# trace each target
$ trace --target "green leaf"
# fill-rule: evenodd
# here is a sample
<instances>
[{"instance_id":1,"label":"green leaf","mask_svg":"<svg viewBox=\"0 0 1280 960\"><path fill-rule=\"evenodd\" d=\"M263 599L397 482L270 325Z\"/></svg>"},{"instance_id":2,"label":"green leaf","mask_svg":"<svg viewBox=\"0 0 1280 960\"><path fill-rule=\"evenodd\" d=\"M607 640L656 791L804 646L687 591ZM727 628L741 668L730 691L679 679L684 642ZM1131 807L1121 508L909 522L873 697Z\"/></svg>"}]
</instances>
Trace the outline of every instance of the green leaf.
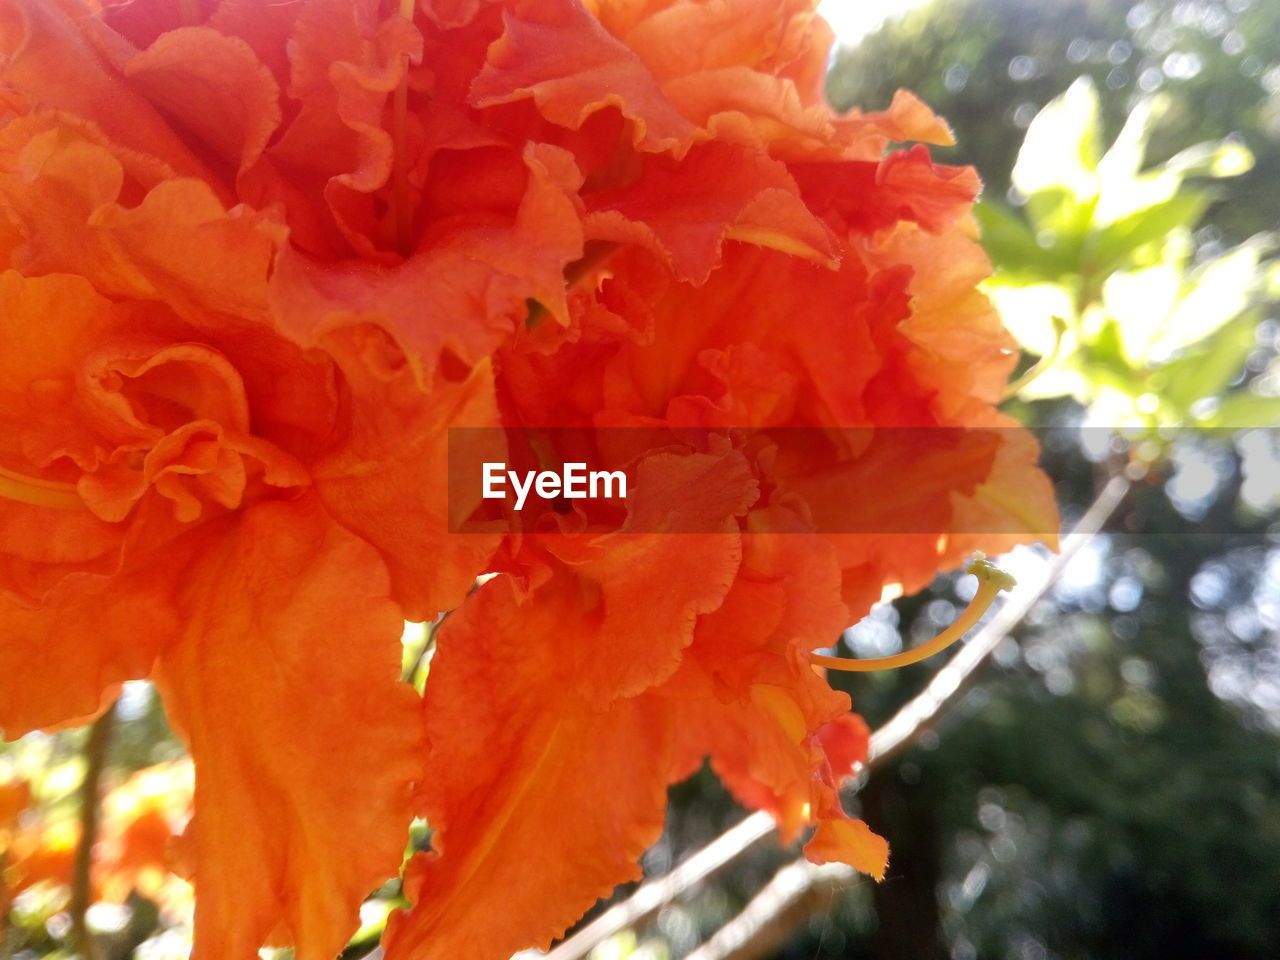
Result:
<instances>
[{"instance_id":1,"label":"green leaf","mask_svg":"<svg viewBox=\"0 0 1280 960\"><path fill-rule=\"evenodd\" d=\"M1210 337L1204 347L1186 354L1161 367L1159 384L1162 397L1183 417L1189 417L1194 404L1203 399L1218 396L1243 367L1255 343L1254 334L1258 319L1255 311L1248 311Z\"/></svg>"},{"instance_id":2,"label":"green leaf","mask_svg":"<svg viewBox=\"0 0 1280 960\"><path fill-rule=\"evenodd\" d=\"M1150 355L1159 361L1178 351L1207 338L1234 318L1255 298L1258 281L1258 266L1261 255L1270 241L1262 235L1245 242L1196 270L1186 291L1150 344Z\"/></svg>"},{"instance_id":3,"label":"green leaf","mask_svg":"<svg viewBox=\"0 0 1280 960\"><path fill-rule=\"evenodd\" d=\"M1093 251L1093 257L1097 270L1108 273L1131 265L1132 255L1149 244L1165 239L1174 230L1192 227L1203 214L1209 202L1207 196L1200 192L1184 191L1166 200L1126 216L1101 231Z\"/></svg>"},{"instance_id":4,"label":"green leaf","mask_svg":"<svg viewBox=\"0 0 1280 960\"><path fill-rule=\"evenodd\" d=\"M1237 430L1255 427L1262 427L1266 428L1280 426L1280 397L1262 395L1250 392L1240 392L1225 398L1215 414L1205 422L1206 426L1219 427Z\"/></svg>"},{"instance_id":5,"label":"green leaf","mask_svg":"<svg viewBox=\"0 0 1280 960\"><path fill-rule=\"evenodd\" d=\"M1114 319L1107 318L1094 337L1083 344L1081 371L1094 384L1106 384L1130 396L1136 396L1145 391L1141 376L1126 359L1119 326Z\"/></svg>"},{"instance_id":6,"label":"green leaf","mask_svg":"<svg viewBox=\"0 0 1280 960\"><path fill-rule=\"evenodd\" d=\"M1209 142L1197 144L1180 152L1163 165L1162 170L1184 177L1206 177L1221 178L1238 176L1252 169L1255 157L1246 146L1233 140L1225 139L1215 143Z\"/></svg>"},{"instance_id":7,"label":"green leaf","mask_svg":"<svg viewBox=\"0 0 1280 960\"><path fill-rule=\"evenodd\" d=\"M1102 286L1102 297L1107 314L1117 325L1118 337L1127 358L1136 366L1144 366L1150 355L1152 342L1159 335L1175 305L1182 285L1182 272L1176 264L1161 262L1145 269L1109 272Z\"/></svg>"},{"instance_id":8,"label":"green leaf","mask_svg":"<svg viewBox=\"0 0 1280 960\"><path fill-rule=\"evenodd\" d=\"M974 212L981 228L982 243L997 270L1016 274L1019 281L1028 283L1055 279L1060 271L1060 265L1052 252L1040 247L1030 229L1022 218L1001 206L991 202L981 202L975 206Z\"/></svg>"},{"instance_id":9,"label":"green leaf","mask_svg":"<svg viewBox=\"0 0 1280 960\"><path fill-rule=\"evenodd\" d=\"M1149 97L1140 101L1129 114L1119 135L1098 163L1098 171L1102 180L1102 190L1115 186L1120 187L1136 178L1141 171L1151 130L1155 122L1168 109L1168 97L1162 97L1158 99Z\"/></svg>"},{"instance_id":10,"label":"green leaf","mask_svg":"<svg viewBox=\"0 0 1280 960\"><path fill-rule=\"evenodd\" d=\"M1090 80L1086 77L1077 80L1064 93L1047 104L1031 122L1012 174L1013 183L1021 193L1029 198L1040 191L1053 189L1064 190L1081 202L1094 199L1098 191L1097 168L1100 156L1099 143L1100 129L1098 96Z\"/></svg>"}]
</instances>

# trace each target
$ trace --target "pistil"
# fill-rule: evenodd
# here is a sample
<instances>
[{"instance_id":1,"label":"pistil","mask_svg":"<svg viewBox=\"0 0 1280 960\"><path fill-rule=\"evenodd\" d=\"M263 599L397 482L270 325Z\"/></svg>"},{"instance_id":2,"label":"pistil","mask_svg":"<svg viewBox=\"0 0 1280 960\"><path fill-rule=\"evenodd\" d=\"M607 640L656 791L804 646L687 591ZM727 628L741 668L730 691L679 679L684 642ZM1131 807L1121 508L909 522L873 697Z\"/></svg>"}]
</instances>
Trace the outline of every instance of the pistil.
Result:
<instances>
[{"instance_id":1,"label":"pistil","mask_svg":"<svg viewBox=\"0 0 1280 960\"><path fill-rule=\"evenodd\" d=\"M817 666L852 672L875 671L892 669L921 661L941 651L959 639L974 626L988 609L1000 591L1012 588L1015 584L1014 577L980 556L965 569L979 578L979 587L969 604L956 620L938 636L919 646L892 656L876 658L856 659L814 654L810 654L810 662Z\"/></svg>"}]
</instances>

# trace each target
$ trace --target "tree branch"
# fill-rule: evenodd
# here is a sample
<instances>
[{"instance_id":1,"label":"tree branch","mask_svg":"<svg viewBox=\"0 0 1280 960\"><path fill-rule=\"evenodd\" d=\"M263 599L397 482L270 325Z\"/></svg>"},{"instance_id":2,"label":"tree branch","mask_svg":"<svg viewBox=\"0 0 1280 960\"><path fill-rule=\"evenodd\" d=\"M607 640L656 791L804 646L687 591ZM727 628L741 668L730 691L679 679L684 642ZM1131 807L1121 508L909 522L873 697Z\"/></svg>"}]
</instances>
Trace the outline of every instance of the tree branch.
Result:
<instances>
[{"instance_id":1,"label":"tree branch","mask_svg":"<svg viewBox=\"0 0 1280 960\"><path fill-rule=\"evenodd\" d=\"M857 875L854 869L843 863L814 864L803 858L798 858L780 869L739 914L715 932L707 942L688 955L684 960L761 960L771 956L787 942L797 926L813 913L829 909L835 896Z\"/></svg>"},{"instance_id":2,"label":"tree branch","mask_svg":"<svg viewBox=\"0 0 1280 960\"><path fill-rule=\"evenodd\" d=\"M92 862L100 812L99 793L102 774L105 768L108 748L116 714L114 702L92 725L85 748L86 768L80 791L80 835L75 854L69 910L73 939L81 955L87 960L99 960L100 952L89 930L86 914L92 900Z\"/></svg>"},{"instance_id":3,"label":"tree branch","mask_svg":"<svg viewBox=\"0 0 1280 960\"><path fill-rule=\"evenodd\" d=\"M1015 592L992 619L973 636L932 679L926 688L872 734L866 767L874 766L901 749L932 724L977 668L1060 577L1065 567L1097 534L1122 501L1132 484L1125 476L1112 477L1075 527L1063 537L1060 550L1034 585ZM771 816L757 811L695 853L668 874L643 884L632 896L613 907L545 954L547 960L581 960L603 941L644 920L776 830ZM739 960L761 955L747 948L752 939L776 928L781 914L795 912L794 905L813 902L805 893L817 883L831 883L831 874L804 868L802 858L782 868L756 899L691 956L701 960Z\"/></svg>"}]
</instances>

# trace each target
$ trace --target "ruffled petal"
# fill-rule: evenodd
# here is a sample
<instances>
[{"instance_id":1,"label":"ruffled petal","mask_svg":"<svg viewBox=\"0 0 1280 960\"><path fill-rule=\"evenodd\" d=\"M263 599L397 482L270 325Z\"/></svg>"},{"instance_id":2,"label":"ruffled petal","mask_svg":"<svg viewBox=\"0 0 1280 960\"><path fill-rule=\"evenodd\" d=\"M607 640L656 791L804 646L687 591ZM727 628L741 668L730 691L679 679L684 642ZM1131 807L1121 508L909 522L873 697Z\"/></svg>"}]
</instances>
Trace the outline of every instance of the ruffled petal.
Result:
<instances>
[{"instance_id":1,"label":"ruffled petal","mask_svg":"<svg viewBox=\"0 0 1280 960\"><path fill-rule=\"evenodd\" d=\"M692 142L697 128L679 113L667 99L653 76L636 54L610 35L582 4L565 0L521 0L505 13L506 32L490 49L488 63L472 85L472 103L481 108L531 98L548 121L575 131L593 114L607 108L616 108L633 123L632 141L640 151L683 153Z\"/></svg>"},{"instance_id":2,"label":"ruffled petal","mask_svg":"<svg viewBox=\"0 0 1280 960\"><path fill-rule=\"evenodd\" d=\"M164 33L144 51L127 62L123 71L133 89L171 116L209 153L211 162L229 165L236 172L257 161L281 120L278 88L274 78L246 42L206 27L187 27Z\"/></svg>"},{"instance_id":3,"label":"ruffled petal","mask_svg":"<svg viewBox=\"0 0 1280 960\"><path fill-rule=\"evenodd\" d=\"M39 606L25 604L11 595L0 594L0 682L0 734L11 740L33 730L85 722L115 699L122 682L148 677L159 649L177 635L181 620L172 596L182 564L172 555L164 563L130 576L110 578L83 573L63 578L56 596L46 596Z\"/></svg>"},{"instance_id":4,"label":"ruffled petal","mask_svg":"<svg viewBox=\"0 0 1280 960\"><path fill-rule=\"evenodd\" d=\"M387 956L500 960L525 947L546 948L592 903L623 880L639 878L638 857L661 833L666 798L668 727L647 700L622 700L606 705L593 705L562 677L553 652L575 642L584 617L573 581L526 596L510 578L500 577L484 585L442 628L423 703L429 729L443 732L433 738L428 760L437 776L425 782L420 792L422 811L433 828L433 854L419 855L409 867L405 891L416 904L411 912L392 917L385 943ZM608 784L608 804L600 803L601 784Z\"/></svg>"},{"instance_id":5,"label":"ruffled petal","mask_svg":"<svg viewBox=\"0 0 1280 960\"><path fill-rule=\"evenodd\" d=\"M530 298L546 305L556 316L565 316L564 268L582 255L581 227L573 193L580 182L570 156L561 149L534 145L526 152L527 182L518 207L504 223L464 223L435 236L424 250L393 268L364 263L326 264L291 250L282 251L271 279L271 304L277 325L298 343L313 347L329 331L357 323L372 323L385 329L399 343L422 387L430 387L445 353L470 368L492 354L504 337L528 316Z\"/></svg>"},{"instance_id":6,"label":"ruffled petal","mask_svg":"<svg viewBox=\"0 0 1280 960\"><path fill-rule=\"evenodd\" d=\"M425 621L460 604L500 541L499 533L454 533L458 518L468 516L478 504L479 485L449 487L449 429L491 428L499 421L489 362L480 362L462 382L442 381L429 395L420 390L403 356L380 329L364 327L337 331L324 342L337 358L354 399L343 427L345 442L314 465L316 488L334 518L380 550L390 572L393 596L402 604L407 620ZM488 442L500 433L490 429L472 432ZM485 453L484 459L502 459L502 448ZM463 502L464 493L475 495Z\"/></svg>"},{"instance_id":7,"label":"ruffled petal","mask_svg":"<svg viewBox=\"0 0 1280 960\"><path fill-rule=\"evenodd\" d=\"M806 202L814 209L836 220L845 229L869 234L907 220L919 224L923 229L936 234L950 228L967 216L980 188L978 177L972 168L940 165L931 161L927 148L918 145L908 151L895 151L877 162L850 161L791 164L791 171L802 187Z\"/></svg>"},{"instance_id":8,"label":"ruffled petal","mask_svg":"<svg viewBox=\"0 0 1280 960\"><path fill-rule=\"evenodd\" d=\"M399 868L411 814L411 783L421 779L422 730L416 694L399 679L401 617L388 598L386 573L374 550L327 519L314 496L289 503L259 503L232 521L202 531L203 546L178 595L184 614L182 637L161 654L157 679L172 721L189 746L196 765L195 814L185 840L197 893L195 952L202 956L251 960L279 924L301 960L330 960L355 930L358 903Z\"/></svg>"},{"instance_id":9,"label":"ruffled petal","mask_svg":"<svg viewBox=\"0 0 1280 960\"><path fill-rule=\"evenodd\" d=\"M628 497L628 515L621 532L596 537L549 535L538 538L538 543L571 571L575 584L562 587L579 596L580 620L554 651L559 671L585 700L602 703L642 692L668 678L679 666L684 648L692 641L696 618L720 605L737 571L740 549L736 518L757 498L757 487L742 457L731 452L727 456L654 454L637 465Z\"/></svg>"},{"instance_id":10,"label":"ruffled petal","mask_svg":"<svg viewBox=\"0 0 1280 960\"><path fill-rule=\"evenodd\" d=\"M92 119L111 140L126 149L157 158L180 175L200 176L217 183L206 166L188 149L163 116L143 97L129 87L119 74L125 62L137 51L77 0L52 0L40 3L6 0L0 7L0 79L32 108L62 111L75 116Z\"/></svg>"},{"instance_id":11,"label":"ruffled petal","mask_svg":"<svg viewBox=\"0 0 1280 960\"><path fill-rule=\"evenodd\" d=\"M289 44L290 78L286 92L297 105L257 165L243 173L238 183L243 199L261 208L282 201L295 246L322 260L354 256L381 263L395 263L392 217L388 216L386 198L373 196L387 185L392 170L395 145L383 117L391 94L402 81L410 63L419 61L423 38L410 23L374 0L307 0L292 23Z\"/></svg>"},{"instance_id":12,"label":"ruffled petal","mask_svg":"<svg viewBox=\"0 0 1280 960\"><path fill-rule=\"evenodd\" d=\"M850 714L848 695L833 690L806 661L807 650L830 643L849 619L839 599L840 572L835 552L819 538L801 533L795 519L776 509L751 515L751 528L778 532L749 534L745 539L743 569L721 608L699 620L697 634L679 674L652 695L665 701L676 731L677 769L691 770L704 754L710 756L713 769L744 805L768 811L777 820L785 843L814 823L822 835L856 830L859 835L875 836L864 825L847 817L839 802L839 785L866 756L867 730L861 719ZM865 872L882 876L888 847L876 837L883 852L878 860L844 851L823 850Z\"/></svg>"},{"instance_id":13,"label":"ruffled petal","mask_svg":"<svg viewBox=\"0 0 1280 960\"><path fill-rule=\"evenodd\" d=\"M15 261L29 276L62 271L87 277L101 293L114 297L166 301L187 320L201 322L212 312L258 321L265 318L267 273L282 231L267 218L243 209L229 211L208 183L193 179L164 179L167 171L104 140L99 133L48 113L12 121L0 131L0 203L22 232L23 241L15 252Z\"/></svg>"},{"instance_id":14,"label":"ruffled petal","mask_svg":"<svg viewBox=\"0 0 1280 960\"><path fill-rule=\"evenodd\" d=\"M597 192L589 197L585 229L589 239L642 244L666 260L677 278L701 284L720 263L723 242L737 240L775 249L828 266L836 266L838 251L833 238L801 201L797 186L782 163L726 144L710 144L693 148L681 162L664 158L647 158L635 183L627 187Z\"/></svg>"}]
</instances>

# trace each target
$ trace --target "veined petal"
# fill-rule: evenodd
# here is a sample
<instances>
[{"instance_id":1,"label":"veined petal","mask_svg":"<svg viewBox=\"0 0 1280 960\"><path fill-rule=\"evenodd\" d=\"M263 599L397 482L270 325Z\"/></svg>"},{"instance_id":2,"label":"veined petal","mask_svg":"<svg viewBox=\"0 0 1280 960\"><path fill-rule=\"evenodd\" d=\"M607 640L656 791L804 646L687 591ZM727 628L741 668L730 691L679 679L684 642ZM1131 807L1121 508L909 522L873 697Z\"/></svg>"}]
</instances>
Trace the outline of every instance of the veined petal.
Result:
<instances>
[{"instance_id":1,"label":"veined petal","mask_svg":"<svg viewBox=\"0 0 1280 960\"><path fill-rule=\"evenodd\" d=\"M291 502L260 503L233 519L200 532L205 542L178 595L184 616L182 636L160 655L157 680L174 725L188 743L196 765L195 814L186 839L197 895L195 951L200 956L252 960L276 926L282 926L301 960L331 960L354 930L356 906L399 868L411 815L411 783L421 779L422 728L415 691L399 680L401 616L388 597L388 577L375 551L329 519L313 495Z\"/></svg>"},{"instance_id":2,"label":"veined petal","mask_svg":"<svg viewBox=\"0 0 1280 960\"><path fill-rule=\"evenodd\" d=\"M546 948L596 899L609 893L616 883L639 877L638 856L660 836L666 799L668 734L662 718L644 698L594 706L563 682L550 651L574 640L573 625L582 622L576 590L545 590L527 598L508 577L487 582L442 628L423 704L429 728L443 732L432 740L428 764L441 775L425 781L419 792L422 810L433 828L433 853L419 856L410 866L405 890L416 903L411 913L393 916L385 943L388 958L502 960L526 946ZM608 803L600 803L600 784L608 784Z\"/></svg>"}]
</instances>

